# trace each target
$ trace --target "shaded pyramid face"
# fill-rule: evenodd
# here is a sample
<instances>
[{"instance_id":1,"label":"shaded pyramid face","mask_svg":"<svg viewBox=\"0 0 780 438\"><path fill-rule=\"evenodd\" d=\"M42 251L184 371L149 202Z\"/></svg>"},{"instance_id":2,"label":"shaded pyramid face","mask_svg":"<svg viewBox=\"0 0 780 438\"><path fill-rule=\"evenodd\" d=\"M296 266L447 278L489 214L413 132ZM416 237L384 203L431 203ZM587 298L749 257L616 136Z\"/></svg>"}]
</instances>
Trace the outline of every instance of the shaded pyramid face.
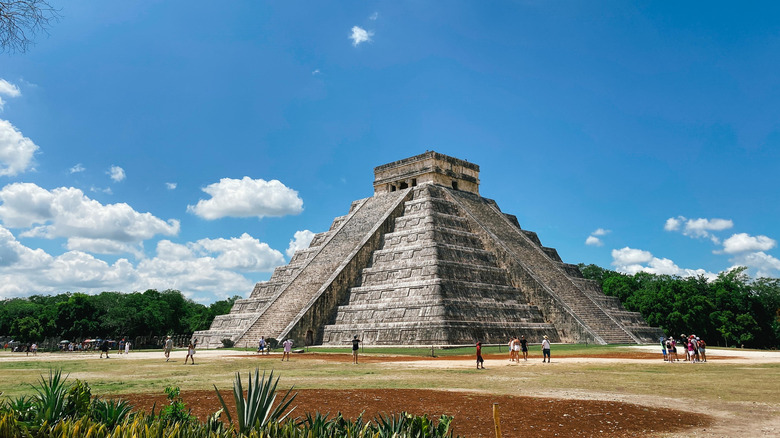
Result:
<instances>
[{"instance_id":1,"label":"shaded pyramid face","mask_svg":"<svg viewBox=\"0 0 780 438\"><path fill-rule=\"evenodd\" d=\"M333 344L348 342L356 333L368 344L470 344L479 340L485 342L505 342L512 336L524 335L529 339L541 339L544 334L557 341L558 336L554 326L546 322L538 308L529 304L522 292L511 285L506 271L498 266L495 256L485 249L479 236L472 232L469 222L456 204L444 197L445 189L429 184L413 189L412 198L404 203L403 215L395 219L394 230L383 235L381 247L373 252L370 265L362 270L358 286L349 289L347 304L338 307L334 323L324 326L323 343Z\"/></svg>"},{"instance_id":2,"label":"shaded pyramid face","mask_svg":"<svg viewBox=\"0 0 780 438\"><path fill-rule=\"evenodd\" d=\"M228 315L217 316L209 330L194 333L204 346L217 347L225 337L240 345L255 345L260 338L292 338L297 345L342 344L358 335L368 344L400 345L469 344L476 342L505 343L510 336L524 336L531 342L539 342L545 334L554 342L632 343L653 342L662 334L660 329L649 327L638 313L625 311L617 298L605 296L596 282L584 279L575 265L563 263L554 248L543 247L535 233L521 229L515 217L502 213L495 202L478 194L478 165L431 152L375 168L374 196L353 202L348 213L335 219L328 231L316 235L307 249L296 252L289 264L276 269L268 282L258 283L249 298L238 300Z\"/></svg>"}]
</instances>

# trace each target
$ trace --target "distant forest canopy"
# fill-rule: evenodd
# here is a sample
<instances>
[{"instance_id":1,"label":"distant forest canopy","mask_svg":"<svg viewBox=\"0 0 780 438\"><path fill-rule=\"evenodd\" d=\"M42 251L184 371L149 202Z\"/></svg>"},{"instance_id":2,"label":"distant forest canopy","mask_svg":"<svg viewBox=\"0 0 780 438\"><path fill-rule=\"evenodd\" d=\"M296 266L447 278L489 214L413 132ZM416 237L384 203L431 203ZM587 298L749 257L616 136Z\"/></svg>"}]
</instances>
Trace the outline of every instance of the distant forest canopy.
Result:
<instances>
[{"instance_id":1,"label":"distant forest canopy","mask_svg":"<svg viewBox=\"0 0 780 438\"><path fill-rule=\"evenodd\" d=\"M197 330L208 329L215 316L228 313L238 296L216 302L208 306L196 303L186 298L177 290L148 290L142 293L103 292L97 295L90 295L82 293L65 293L52 296L36 295L25 298L14 298L0 302L0 336L9 336L22 343L40 342L47 338L63 338L71 340L82 340L88 338L134 338L138 336L162 336L168 334L189 334Z\"/></svg>"},{"instance_id":2,"label":"distant forest canopy","mask_svg":"<svg viewBox=\"0 0 780 438\"><path fill-rule=\"evenodd\" d=\"M780 279L772 278L751 279L745 272L746 267L720 273L716 279L709 281L702 276L684 278L666 275L657 275L641 272L633 275L623 274L593 265L579 264L580 270L586 278L598 281L606 295L618 297L627 310L639 312L650 325L662 328L666 334L678 338L682 334L694 334L707 342L711 346L743 346L753 348L778 348L780 344Z\"/></svg>"}]
</instances>

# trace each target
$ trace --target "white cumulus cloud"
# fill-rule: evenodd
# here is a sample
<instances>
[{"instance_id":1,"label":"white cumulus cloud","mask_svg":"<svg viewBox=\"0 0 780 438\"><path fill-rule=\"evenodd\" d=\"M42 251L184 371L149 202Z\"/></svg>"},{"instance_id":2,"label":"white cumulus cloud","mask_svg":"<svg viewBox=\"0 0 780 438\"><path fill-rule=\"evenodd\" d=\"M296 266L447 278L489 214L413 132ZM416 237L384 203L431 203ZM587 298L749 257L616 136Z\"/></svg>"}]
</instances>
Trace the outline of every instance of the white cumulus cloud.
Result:
<instances>
[{"instance_id":1,"label":"white cumulus cloud","mask_svg":"<svg viewBox=\"0 0 780 438\"><path fill-rule=\"evenodd\" d=\"M761 235L757 236L752 236L746 233L739 233L734 234L723 242L723 252L730 254L753 251L766 251L775 247L776 245L776 241L766 236Z\"/></svg>"},{"instance_id":2,"label":"white cumulus cloud","mask_svg":"<svg viewBox=\"0 0 780 438\"><path fill-rule=\"evenodd\" d=\"M621 249L613 249L611 253L613 260L613 265L622 266L646 263L653 259L652 253L642 250L625 247Z\"/></svg>"},{"instance_id":3,"label":"white cumulus cloud","mask_svg":"<svg viewBox=\"0 0 780 438\"><path fill-rule=\"evenodd\" d=\"M296 251L303 249L308 248L311 242L315 235L312 231L306 230L299 231L295 231L294 238L290 240L288 248L286 251L287 258L292 258Z\"/></svg>"},{"instance_id":4,"label":"white cumulus cloud","mask_svg":"<svg viewBox=\"0 0 780 438\"><path fill-rule=\"evenodd\" d=\"M615 266L617 271L633 275L639 272L645 272L660 275L671 275L683 277L697 276L702 275L708 279L714 279L717 275L702 269L690 269L680 268L671 259L654 257L649 251L625 247L621 249L613 249L611 254L613 258L612 266Z\"/></svg>"},{"instance_id":5,"label":"white cumulus cloud","mask_svg":"<svg viewBox=\"0 0 780 438\"><path fill-rule=\"evenodd\" d=\"M197 204L188 206L187 210L207 220L212 220L224 217L275 217L299 214L303 209L303 202L299 197L297 191L289 188L277 180L266 181L261 179L252 179L248 177L239 180L235 179L225 178L204 188L204 192L211 195L211 199L199 200Z\"/></svg>"},{"instance_id":6,"label":"white cumulus cloud","mask_svg":"<svg viewBox=\"0 0 780 438\"><path fill-rule=\"evenodd\" d=\"M348 37L353 41L352 45L356 47L360 44L366 42L370 42L373 35L374 35L373 31L369 31L362 28L358 26L353 26L351 35Z\"/></svg>"},{"instance_id":7,"label":"white cumulus cloud","mask_svg":"<svg viewBox=\"0 0 780 438\"><path fill-rule=\"evenodd\" d=\"M0 176L14 176L31 168L33 164L33 158L35 153L39 148L32 140L26 137L9 122L5 120L0 119Z\"/></svg>"},{"instance_id":8,"label":"white cumulus cloud","mask_svg":"<svg viewBox=\"0 0 780 438\"><path fill-rule=\"evenodd\" d=\"M167 189L170 190L175 190L177 187L177 183L173 182L166 182L165 184Z\"/></svg>"},{"instance_id":9,"label":"white cumulus cloud","mask_svg":"<svg viewBox=\"0 0 780 438\"><path fill-rule=\"evenodd\" d=\"M254 238L245 232L241 237L228 239L221 238L215 239L201 239L190 246L200 254L214 256L214 261L217 267L224 269L237 270L249 272L270 272L276 267L284 264L284 258L280 251L272 249L269 245Z\"/></svg>"},{"instance_id":10,"label":"white cumulus cloud","mask_svg":"<svg viewBox=\"0 0 780 438\"><path fill-rule=\"evenodd\" d=\"M137 212L125 203L110 204L104 205L88 197L80 189L61 187L50 191L31 183L12 183L0 189L0 220L5 226L15 228L30 228L21 233L21 237L68 238L70 247L96 252L103 252L107 246L106 241L128 244L137 243L157 235L177 235L180 227L178 220L165 221L150 214ZM113 249L119 244L114 243Z\"/></svg>"},{"instance_id":11,"label":"white cumulus cloud","mask_svg":"<svg viewBox=\"0 0 780 438\"><path fill-rule=\"evenodd\" d=\"M740 266L745 266L752 270L754 269L756 277L771 277L776 278L780 272L780 260L772 256L767 254L762 251L738 254L729 261L733 264L732 268Z\"/></svg>"},{"instance_id":12,"label":"white cumulus cloud","mask_svg":"<svg viewBox=\"0 0 780 438\"><path fill-rule=\"evenodd\" d=\"M682 215L677 217L667 219L664 228L667 231L681 231L683 235L694 238L707 238L716 243L720 243L720 239L711 232L715 231L721 231L732 228L734 224L732 220L716 218L710 219L703 218L693 219L688 219Z\"/></svg>"},{"instance_id":13,"label":"white cumulus cloud","mask_svg":"<svg viewBox=\"0 0 780 438\"><path fill-rule=\"evenodd\" d=\"M17 97L21 95L19 88L15 85L9 82L4 79L0 79L0 96L4 95L10 97ZM0 97L0 111L2 111L4 107L5 101Z\"/></svg>"},{"instance_id":14,"label":"white cumulus cloud","mask_svg":"<svg viewBox=\"0 0 780 438\"><path fill-rule=\"evenodd\" d=\"M598 228L590 234L588 238L586 239L585 244L591 246L603 246L603 241L598 237L604 236L610 233L612 231L602 228Z\"/></svg>"},{"instance_id":15,"label":"white cumulus cloud","mask_svg":"<svg viewBox=\"0 0 780 438\"><path fill-rule=\"evenodd\" d=\"M585 244L591 246L603 246L603 242L597 237L593 235L591 235L586 239Z\"/></svg>"},{"instance_id":16,"label":"white cumulus cloud","mask_svg":"<svg viewBox=\"0 0 780 438\"><path fill-rule=\"evenodd\" d=\"M118 182L119 182L125 179L126 177L124 169L118 166L112 165L108 172L107 173L113 181Z\"/></svg>"},{"instance_id":17,"label":"white cumulus cloud","mask_svg":"<svg viewBox=\"0 0 780 438\"><path fill-rule=\"evenodd\" d=\"M276 267L285 263L282 254L247 234L231 239L207 239L179 244L166 240L158 241L155 257L141 259L135 266L123 257L112 264L79 250L70 250L58 256L52 256L40 249L31 249L21 244L8 229L0 226L0 290L0 299L29 295L33 293L58 293L69 291L96 293L108 290L127 292L151 289L178 289L186 296L200 302L210 302L237 294L244 295L250 292L255 282L240 272L270 272ZM106 245L113 244L107 240Z\"/></svg>"}]
</instances>

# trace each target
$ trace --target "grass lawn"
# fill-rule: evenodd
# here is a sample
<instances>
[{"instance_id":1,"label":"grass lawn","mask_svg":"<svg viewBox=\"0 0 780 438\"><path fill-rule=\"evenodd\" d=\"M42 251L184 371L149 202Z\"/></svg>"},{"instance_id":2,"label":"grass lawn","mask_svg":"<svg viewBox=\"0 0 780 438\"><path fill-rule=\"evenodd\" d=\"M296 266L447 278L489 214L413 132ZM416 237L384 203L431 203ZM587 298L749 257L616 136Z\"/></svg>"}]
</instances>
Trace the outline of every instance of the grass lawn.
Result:
<instances>
[{"instance_id":1,"label":"grass lawn","mask_svg":"<svg viewBox=\"0 0 780 438\"><path fill-rule=\"evenodd\" d=\"M720 400L730 402L754 402L780 404L780 363L734 365L713 360L706 364L667 364L663 362L608 361L567 361L566 357L583 357L627 353L633 350L620 346L553 345L554 365L545 367L537 364L540 354L532 348L528 364L512 365L505 359L488 360L486 373L472 369L471 361L462 360L462 366L438 366L436 361L393 362L393 356L430 356L431 348L366 348L360 355L365 358L383 356L385 361L355 365L348 363L312 358L311 353L349 354L349 349L310 348L308 354L294 354L290 362L280 362L278 355L260 356L238 349L232 354L219 356L197 355L198 365L183 365L184 352L176 351L171 362L165 362L158 350L139 359L135 351L130 359L113 354L110 360L100 360L97 353L63 353L20 360L11 353L0 353L0 388L7 397L30 393L30 385L53 368L60 368L71 378L88 381L96 394L159 393L168 385L177 385L183 390L194 389L229 388L236 371L244 373L258 367L262 370L275 370L282 378L280 386L306 388L427 388L479 391L500 394L542 395L558 391L589 392L677 397L684 388L685 396L705 400ZM473 347L434 350L437 357L472 355ZM498 347L486 347L485 355L499 353ZM6 362L6 356L18 359ZM506 348L502 347L500 355L506 354Z\"/></svg>"}]
</instances>

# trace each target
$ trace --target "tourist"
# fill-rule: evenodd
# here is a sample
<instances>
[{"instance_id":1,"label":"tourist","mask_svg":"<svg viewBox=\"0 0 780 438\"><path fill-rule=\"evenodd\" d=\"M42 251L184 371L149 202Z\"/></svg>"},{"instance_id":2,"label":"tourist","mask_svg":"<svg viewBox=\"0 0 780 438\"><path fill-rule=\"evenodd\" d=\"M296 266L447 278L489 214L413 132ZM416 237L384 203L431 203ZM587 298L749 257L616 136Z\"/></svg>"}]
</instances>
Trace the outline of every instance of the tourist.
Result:
<instances>
[{"instance_id":1,"label":"tourist","mask_svg":"<svg viewBox=\"0 0 780 438\"><path fill-rule=\"evenodd\" d=\"M118 350L118 354L122 355L122 350L124 350L125 342L125 338L122 338L120 342L119 341Z\"/></svg>"},{"instance_id":2,"label":"tourist","mask_svg":"<svg viewBox=\"0 0 780 438\"><path fill-rule=\"evenodd\" d=\"M687 353L688 359L690 363L694 363L695 356L693 344L693 337L691 336L687 341Z\"/></svg>"},{"instance_id":3,"label":"tourist","mask_svg":"<svg viewBox=\"0 0 780 438\"><path fill-rule=\"evenodd\" d=\"M102 358L105 352L106 358L109 358L109 353L108 355L109 348L109 344L107 340L103 340L100 346L101 353L100 354L100 358Z\"/></svg>"},{"instance_id":4,"label":"tourist","mask_svg":"<svg viewBox=\"0 0 780 438\"><path fill-rule=\"evenodd\" d=\"M684 350L686 354L684 361L688 361L687 344L688 337L684 334L680 334L680 341L679 343Z\"/></svg>"},{"instance_id":5,"label":"tourist","mask_svg":"<svg viewBox=\"0 0 780 438\"><path fill-rule=\"evenodd\" d=\"M707 362L706 357L706 345L705 341L698 338L697 337L698 343L698 348L702 362Z\"/></svg>"},{"instance_id":6,"label":"tourist","mask_svg":"<svg viewBox=\"0 0 780 438\"><path fill-rule=\"evenodd\" d=\"M283 356L282 360L283 362L286 356L287 360L288 361L289 361L291 349L293 342L292 340L288 338L283 343L284 350L283 351Z\"/></svg>"},{"instance_id":7,"label":"tourist","mask_svg":"<svg viewBox=\"0 0 780 438\"><path fill-rule=\"evenodd\" d=\"M166 362L170 361L169 360L173 345L173 342L170 335L168 335L164 344L164 354L166 358Z\"/></svg>"},{"instance_id":8,"label":"tourist","mask_svg":"<svg viewBox=\"0 0 780 438\"><path fill-rule=\"evenodd\" d=\"M358 364L358 351L360 342L362 342L363 341L358 338L358 335L354 335L354 337L352 341L352 346L353 364Z\"/></svg>"},{"instance_id":9,"label":"tourist","mask_svg":"<svg viewBox=\"0 0 780 438\"><path fill-rule=\"evenodd\" d=\"M525 361L527 361L528 353L527 341L523 335L520 340L520 345L524 360ZM518 361L519 363L519 359L518 357Z\"/></svg>"},{"instance_id":10,"label":"tourist","mask_svg":"<svg viewBox=\"0 0 780 438\"><path fill-rule=\"evenodd\" d=\"M476 361L477 369L485 369L484 366L484 360L481 353L481 342L477 342L476 347Z\"/></svg>"},{"instance_id":11,"label":"tourist","mask_svg":"<svg viewBox=\"0 0 780 438\"><path fill-rule=\"evenodd\" d=\"M261 336L260 341L259 339L257 353L262 355L265 349L265 342L266 344L264 337Z\"/></svg>"},{"instance_id":12,"label":"tourist","mask_svg":"<svg viewBox=\"0 0 780 438\"><path fill-rule=\"evenodd\" d=\"M185 360L184 364L187 364L187 361L191 358L193 366L194 364L195 344L192 340L188 345L188 350L186 358L185 356Z\"/></svg>"},{"instance_id":13,"label":"tourist","mask_svg":"<svg viewBox=\"0 0 780 438\"><path fill-rule=\"evenodd\" d=\"M126 341L124 351L125 349L125 354L128 355L130 350L131 344L131 342L130 341Z\"/></svg>"},{"instance_id":14,"label":"tourist","mask_svg":"<svg viewBox=\"0 0 780 438\"><path fill-rule=\"evenodd\" d=\"M692 348L691 359L692 362L699 362L699 358L698 347L695 335L690 335L689 340L689 342Z\"/></svg>"},{"instance_id":15,"label":"tourist","mask_svg":"<svg viewBox=\"0 0 780 438\"><path fill-rule=\"evenodd\" d=\"M509 358L510 362L514 362L515 358L515 341L516 337L511 337L509 342L508 344L509 354Z\"/></svg>"},{"instance_id":16,"label":"tourist","mask_svg":"<svg viewBox=\"0 0 780 438\"><path fill-rule=\"evenodd\" d=\"M33 343L31 347L31 350L34 356L36 356L37 355L37 351L38 347L37 343Z\"/></svg>"},{"instance_id":17,"label":"tourist","mask_svg":"<svg viewBox=\"0 0 780 438\"><path fill-rule=\"evenodd\" d=\"M542 348L543 356L543 364L546 360L548 362L546 363L551 363L550 352L550 343L547 335L544 335L541 347Z\"/></svg>"},{"instance_id":18,"label":"tourist","mask_svg":"<svg viewBox=\"0 0 780 438\"><path fill-rule=\"evenodd\" d=\"M663 360L666 362L668 360L667 351L667 338L666 340L664 336L661 336L660 339L661 349L662 347Z\"/></svg>"}]
</instances>

